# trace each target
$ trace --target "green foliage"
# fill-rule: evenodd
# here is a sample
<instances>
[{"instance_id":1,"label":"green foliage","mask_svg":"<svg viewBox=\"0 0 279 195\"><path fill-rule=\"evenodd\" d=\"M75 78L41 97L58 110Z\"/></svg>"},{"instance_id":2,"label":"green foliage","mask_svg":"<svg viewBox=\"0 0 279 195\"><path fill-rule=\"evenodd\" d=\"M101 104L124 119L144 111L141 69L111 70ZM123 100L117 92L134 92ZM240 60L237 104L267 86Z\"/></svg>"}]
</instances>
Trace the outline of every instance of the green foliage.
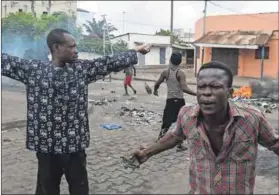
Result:
<instances>
[{"instance_id":1,"label":"green foliage","mask_svg":"<svg viewBox=\"0 0 279 195\"><path fill-rule=\"evenodd\" d=\"M93 52L103 55L103 34L104 20L97 21L93 18L92 22L88 21L88 23L84 25L91 36L81 36L82 28L76 26L76 16L72 13L56 12L50 15L48 14L44 14L39 17L35 17L30 13L18 12L9 14L7 17L2 19L2 45L3 51L22 57L45 60L48 53L48 49L46 43L46 36L53 28L61 28L70 31L78 42L78 47L80 52ZM115 53L127 50L127 43L120 41L117 43L113 44L113 52ZM117 30L112 24L108 24L109 33ZM111 47L107 42L106 47L106 54L111 54ZM110 38L112 38L113 34L110 34ZM91 37L95 35L95 38Z\"/></svg>"},{"instance_id":2,"label":"green foliage","mask_svg":"<svg viewBox=\"0 0 279 195\"><path fill-rule=\"evenodd\" d=\"M72 13L68 14L63 12L56 12L51 15L44 14L39 17L35 17L30 13L20 12L15 13L11 13L6 17L2 19L2 46L6 52L14 51L16 46L16 54L21 57L27 49L29 51L33 50L37 51L39 57L39 53L48 53L48 49L45 42L46 36L52 29L57 28L62 28L70 32L78 39L81 34L81 28L77 28L75 23L76 17Z\"/></svg>"},{"instance_id":3,"label":"green foliage","mask_svg":"<svg viewBox=\"0 0 279 195\"><path fill-rule=\"evenodd\" d=\"M171 31L169 30L160 29L160 31L158 32L156 31L155 35L166 36L171 36ZM172 36L172 43L176 42L180 43L182 41L177 37L179 36L173 35Z\"/></svg>"},{"instance_id":4,"label":"green foliage","mask_svg":"<svg viewBox=\"0 0 279 195\"><path fill-rule=\"evenodd\" d=\"M79 52L91 52L103 55L103 40L97 38L89 37L85 36L87 37L83 37L78 44L78 48ZM128 44L123 41L122 40L112 45L113 53L117 53L120 52L125 51L128 49L127 45ZM105 47L105 51L106 55L110 55L111 53L111 48L109 43L106 43Z\"/></svg>"},{"instance_id":5,"label":"green foliage","mask_svg":"<svg viewBox=\"0 0 279 195\"><path fill-rule=\"evenodd\" d=\"M87 23L83 25L88 33L90 34L88 35L94 35L99 38L102 39L103 39L103 35L105 24L105 20L96 21L95 17L94 19L93 17L92 21L87 21ZM112 24L108 23L107 24L108 34L106 38L111 38L115 37L110 33L117 30Z\"/></svg>"}]
</instances>

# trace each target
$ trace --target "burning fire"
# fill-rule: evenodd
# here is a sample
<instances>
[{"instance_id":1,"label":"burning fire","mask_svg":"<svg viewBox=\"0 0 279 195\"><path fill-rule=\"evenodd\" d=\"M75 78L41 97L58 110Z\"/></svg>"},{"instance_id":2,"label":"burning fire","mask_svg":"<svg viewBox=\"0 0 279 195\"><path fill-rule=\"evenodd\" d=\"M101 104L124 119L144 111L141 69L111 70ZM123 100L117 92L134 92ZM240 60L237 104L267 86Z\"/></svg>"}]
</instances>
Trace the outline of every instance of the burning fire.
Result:
<instances>
[{"instance_id":1,"label":"burning fire","mask_svg":"<svg viewBox=\"0 0 279 195\"><path fill-rule=\"evenodd\" d=\"M250 98L251 98L252 94L252 88L249 86L244 86L239 89L234 91L233 95L231 96L235 97Z\"/></svg>"}]
</instances>

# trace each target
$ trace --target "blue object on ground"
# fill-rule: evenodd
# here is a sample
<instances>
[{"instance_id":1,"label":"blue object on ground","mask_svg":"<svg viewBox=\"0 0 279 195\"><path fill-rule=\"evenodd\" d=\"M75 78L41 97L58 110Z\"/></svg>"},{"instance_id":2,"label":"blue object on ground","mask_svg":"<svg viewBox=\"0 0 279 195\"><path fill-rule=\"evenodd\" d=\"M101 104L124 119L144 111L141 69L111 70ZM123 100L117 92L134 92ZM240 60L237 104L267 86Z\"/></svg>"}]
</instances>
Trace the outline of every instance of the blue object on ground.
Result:
<instances>
[{"instance_id":1,"label":"blue object on ground","mask_svg":"<svg viewBox=\"0 0 279 195\"><path fill-rule=\"evenodd\" d=\"M114 130L119 129L122 127L118 124L102 124L99 126L108 130Z\"/></svg>"}]
</instances>

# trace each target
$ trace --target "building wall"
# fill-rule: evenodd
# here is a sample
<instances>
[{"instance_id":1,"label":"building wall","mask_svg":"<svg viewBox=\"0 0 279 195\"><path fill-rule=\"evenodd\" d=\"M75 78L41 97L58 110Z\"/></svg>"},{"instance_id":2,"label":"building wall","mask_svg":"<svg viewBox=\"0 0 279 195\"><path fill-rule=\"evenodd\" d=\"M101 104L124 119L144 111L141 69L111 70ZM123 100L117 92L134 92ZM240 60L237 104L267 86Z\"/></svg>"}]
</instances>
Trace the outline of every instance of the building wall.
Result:
<instances>
[{"instance_id":1,"label":"building wall","mask_svg":"<svg viewBox=\"0 0 279 195\"><path fill-rule=\"evenodd\" d=\"M170 41L170 37L168 36L144 35L146 34L135 34L132 33L125 35L114 38L112 41L114 43L120 40L126 41L128 44L128 48L130 49L134 49L136 46L135 42L140 42L156 44L163 44L168 46L161 46L166 48L165 64L169 64L168 63L170 56L171 49L169 45ZM160 47L156 46L153 46L148 54L145 55L145 65L160 65Z\"/></svg>"},{"instance_id":2,"label":"building wall","mask_svg":"<svg viewBox=\"0 0 279 195\"><path fill-rule=\"evenodd\" d=\"M94 53L84 52L79 52L78 57L79 55L79 59L93 60L94 59L100 57L102 57L102 55Z\"/></svg>"},{"instance_id":3,"label":"building wall","mask_svg":"<svg viewBox=\"0 0 279 195\"><path fill-rule=\"evenodd\" d=\"M51 1L51 5L49 8L49 1L47 0L42 0L40 1L36 0L38 1L33 1L34 5L34 10L37 16L39 16L45 12L49 12L51 13L61 11L69 13L70 12L76 14L77 6L77 1ZM32 1L2 1L2 12L1 16L2 18L8 16L9 13L14 13L19 11L21 8L23 12L27 12L32 13Z\"/></svg>"},{"instance_id":4,"label":"building wall","mask_svg":"<svg viewBox=\"0 0 279 195\"><path fill-rule=\"evenodd\" d=\"M278 30L278 23L279 13L267 13L263 14L257 14L235 15L210 16L206 18L206 32L213 31L238 31L236 30L245 31L269 31ZM239 53L240 53L239 60L239 67L238 76L242 76L253 77L257 78L260 76L261 60L259 59L255 59L255 50L245 50L241 49ZM278 54L279 50L278 45L278 31L271 39L268 43L270 53L269 59L264 61L264 75L268 76L277 77L278 73ZM201 37L203 33L203 19L201 18L196 22L195 27L195 40ZM204 63L211 61L211 48L205 48ZM197 71L200 67L201 63L201 58L202 52L200 47L200 58L197 59Z\"/></svg>"}]
</instances>

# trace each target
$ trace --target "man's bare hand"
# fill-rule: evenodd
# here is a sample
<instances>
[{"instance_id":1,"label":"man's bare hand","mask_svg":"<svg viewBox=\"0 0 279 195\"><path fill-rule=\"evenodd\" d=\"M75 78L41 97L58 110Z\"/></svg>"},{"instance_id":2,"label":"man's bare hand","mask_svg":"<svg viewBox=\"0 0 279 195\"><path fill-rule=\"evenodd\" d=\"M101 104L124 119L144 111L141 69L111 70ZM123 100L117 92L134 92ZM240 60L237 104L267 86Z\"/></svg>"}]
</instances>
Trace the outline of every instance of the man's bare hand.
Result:
<instances>
[{"instance_id":1,"label":"man's bare hand","mask_svg":"<svg viewBox=\"0 0 279 195\"><path fill-rule=\"evenodd\" d=\"M138 150L133 153L133 157L134 155L140 164L141 164L147 161L149 158L144 151L150 144L142 144Z\"/></svg>"},{"instance_id":2,"label":"man's bare hand","mask_svg":"<svg viewBox=\"0 0 279 195\"><path fill-rule=\"evenodd\" d=\"M149 52L151 48L151 44L142 44L144 45L140 45L135 48L136 51L142 54L147 54Z\"/></svg>"}]
</instances>

